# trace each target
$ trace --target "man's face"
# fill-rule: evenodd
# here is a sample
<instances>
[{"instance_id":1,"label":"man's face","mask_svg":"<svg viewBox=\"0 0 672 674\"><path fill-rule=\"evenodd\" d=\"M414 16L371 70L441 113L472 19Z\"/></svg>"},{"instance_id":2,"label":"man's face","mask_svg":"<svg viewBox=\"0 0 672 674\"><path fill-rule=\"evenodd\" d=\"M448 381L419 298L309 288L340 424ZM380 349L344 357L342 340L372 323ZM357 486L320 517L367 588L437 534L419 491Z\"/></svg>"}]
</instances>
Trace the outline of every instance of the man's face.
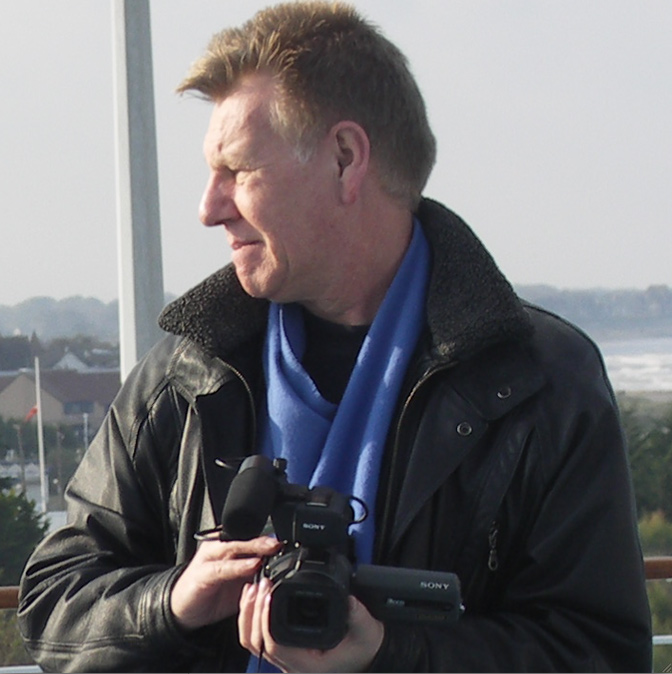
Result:
<instances>
[{"instance_id":1,"label":"man's face","mask_svg":"<svg viewBox=\"0 0 672 674\"><path fill-rule=\"evenodd\" d=\"M309 304L325 293L330 281L330 267L338 250L338 232L333 217L338 200L335 184L338 177L338 165L331 155L326 140L319 145L311 158L303 162L299 160L289 143L272 129L269 117L269 103L275 94L270 80L256 76L243 79L232 93L215 104L204 144L205 157L210 169L210 177L200 204L200 218L206 226L223 225L226 231L237 275L245 291L252 296L280 302L294 301Z\"/></svg>"}]
</instances>

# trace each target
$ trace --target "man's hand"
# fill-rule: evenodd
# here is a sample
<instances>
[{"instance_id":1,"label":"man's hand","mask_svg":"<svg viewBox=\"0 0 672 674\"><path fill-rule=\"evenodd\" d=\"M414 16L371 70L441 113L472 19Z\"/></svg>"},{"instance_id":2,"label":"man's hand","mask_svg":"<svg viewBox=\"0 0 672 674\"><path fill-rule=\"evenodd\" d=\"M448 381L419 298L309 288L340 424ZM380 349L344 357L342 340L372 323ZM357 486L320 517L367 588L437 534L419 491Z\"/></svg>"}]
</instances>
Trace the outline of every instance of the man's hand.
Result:
<instances>
[{"instance_id":1,"label":"man's hand","mask_svg":"<svg viewBox=\"0 0 672 674\"><path fill-rule=\"evenodd\" d=\"M360 672L366 670L374 658L382 643L384 635L384 625L372 617L363 604L351 595L347 634L335 648L325 651L321 650L280 646L271 637L269 627L271 588L270 582L265 578L258 584L246 585L241 595L238 622L240 643L253 654L258 657L262 654L265 659L286 672Z\"/></svg>"},{"instance_id":2,"label":"man's hand","mask_svg":"<svg viewBox=\"0 0 672 674\"><path fill-rule=\"evenodd\" d=\"M248 541L234 541L230 542L206 541L201 544L196 553L177 581L171 593L171 609L180 627L186 630L190 630L213 623L236 614L242 589L245 584L251 582L260 566L262 557L273 554L281 547L277 540L267 537L261 537Z\"/></svg>"}]
</instances>

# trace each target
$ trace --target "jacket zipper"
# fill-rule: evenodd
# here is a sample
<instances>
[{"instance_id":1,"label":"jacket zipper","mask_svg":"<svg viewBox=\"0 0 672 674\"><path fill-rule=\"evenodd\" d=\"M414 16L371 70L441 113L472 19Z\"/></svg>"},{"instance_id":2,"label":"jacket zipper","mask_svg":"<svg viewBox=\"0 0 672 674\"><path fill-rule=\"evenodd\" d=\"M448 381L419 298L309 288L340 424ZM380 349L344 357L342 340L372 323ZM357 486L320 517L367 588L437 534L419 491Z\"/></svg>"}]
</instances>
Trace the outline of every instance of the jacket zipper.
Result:
<instances>
[{"instance_id":1,"label":"jacket zipper","mask_svg":"<svg viewBox=\"0 0 672 674\"><path fill-rule=\"evenodd\" d=\"M499 565L497 549L498 524L496 520L492 522L488 537L489 550L488 561L488 568L491 573L497 571Z\"/></svg>"},{"instance_id":2,"label":"jacket zipper","mask_svg":"<svg viewBox=\"0 0 672 674\"><path fill-rule=\"evenodd\" d=\"M401 429L405 415L412 401L421 387L432 377L438 373L451 368L451 364L438 365L424 374L416 383L411 390L405 401L398 418L395 431L393 450L390 469L390 478L394 473L394 469L398 459ZM499 527L497 520L493 520L488 533L488 570L493 573L498 570L499 564L497 545L498 541ZM382 537L377 551L379 556L385 548L390 534L389 527L390 527L392 492L388 489L381 525Z\"/></svg>"},{"instance_id":3,"label":"jacket zipper","mask_svg":"<svg viewBox=\"0 0 672 674\"><path fill-rule=\"evenodd\" d=\"M250 405L251 415L251 433L250 454L254 453L256 447L257 425L257 418L255 402L251 387L242 373L227 362L220 360L225 368L235 374L242 384L247 394Z\"/></svg>"},{"instance_id":4,"label":"jacket zipper","mask_svg":"<svg viewBox=\"0 0 672 674\"><path fill-rule=\"evenodd\" d=\"M443 364L427 371L415 384L406 398L398 418L395 430L394 441L389 473L389 480L395 473L395 467L398 459L401 429L403 420L412 400L414 399L418 391L431 377L440 372L451 368L453 364ZM391 505L393 498L392 490L388 489L383 514L381 521L381 530L383 533L380 540L377 551L378 558L387 545L387 539L390 534Z\"/></svg>"}]
</instances>

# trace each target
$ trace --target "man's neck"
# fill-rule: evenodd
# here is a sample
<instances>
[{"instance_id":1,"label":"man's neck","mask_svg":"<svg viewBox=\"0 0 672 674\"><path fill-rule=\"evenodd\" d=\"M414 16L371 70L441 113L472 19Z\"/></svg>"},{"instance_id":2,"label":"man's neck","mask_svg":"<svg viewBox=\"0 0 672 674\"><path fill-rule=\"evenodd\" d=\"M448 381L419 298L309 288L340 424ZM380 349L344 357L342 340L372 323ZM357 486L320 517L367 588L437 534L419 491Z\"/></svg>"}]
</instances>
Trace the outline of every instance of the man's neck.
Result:
<instances>
[{"instance_id":1,"label":"man's neck","mask_svg":"<svg viewBox=\"0 0 672 674\"><path fill-rule=\"evenodd\" d=\"M412 237L413 227L412 214L397 212L389 215L387 221L382 214L365 224L366 232L357 237L353 234L353 245L349 255L345 256L336 282L332 286L331 292L321 293L319 300L302 302L305 309L317 317L337 324L354 326L361 325L371 325L404 258Z\"/></svg>"}]
</instances>

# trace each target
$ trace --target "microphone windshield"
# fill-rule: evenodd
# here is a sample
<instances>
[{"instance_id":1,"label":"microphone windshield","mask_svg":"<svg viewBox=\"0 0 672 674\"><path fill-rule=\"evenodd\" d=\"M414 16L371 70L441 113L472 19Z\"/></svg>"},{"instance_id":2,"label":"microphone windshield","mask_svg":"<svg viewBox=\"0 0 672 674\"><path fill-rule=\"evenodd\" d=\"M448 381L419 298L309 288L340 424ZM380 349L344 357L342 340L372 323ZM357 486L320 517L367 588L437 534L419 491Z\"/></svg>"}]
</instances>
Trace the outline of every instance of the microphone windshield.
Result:
<instances>
[{"instance_id":1,"label":"microphone windshield","mask_svg":"<svg viewBox=\"0 0 672 674\"><path fill-rule=\"evenodd\" d=\"M255 455L247 458L241 465L238 472L232 481L222 512L222 519L223 537L233 540L249 540L260 535L272 511L277 494L278 486L272 462L266 457L259 455Z\"/></svg>"}]
</instances>

